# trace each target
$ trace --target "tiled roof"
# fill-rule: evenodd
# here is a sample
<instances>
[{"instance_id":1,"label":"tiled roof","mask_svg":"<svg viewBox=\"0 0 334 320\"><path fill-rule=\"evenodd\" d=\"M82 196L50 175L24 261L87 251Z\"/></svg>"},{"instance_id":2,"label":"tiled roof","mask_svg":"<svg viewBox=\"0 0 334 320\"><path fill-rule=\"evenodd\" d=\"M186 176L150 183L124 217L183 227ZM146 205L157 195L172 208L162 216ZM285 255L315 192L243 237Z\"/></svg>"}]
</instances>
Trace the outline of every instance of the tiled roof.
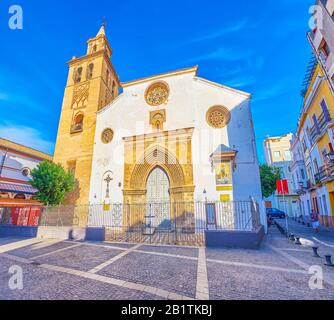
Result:
<instances>
[{"instance_id":1,"label":"tiled roof","mask_svg":"<svg viewBox=\"0 0 334 320\"><path fill-rule=\"evenodd\" d=\"M221 144L221 146L220 144L216 150L215 150L214 154L230 153L234 153L237 152L237 151L223 144Z\"/></svg>"},{"instance_id":2,"label":"tiled roof","mask_svg":"<svg viewBox=\"0 0 334 320\"><path fill-rule=\"evenodd\" d=\"M0 191L10 192L19 193L31 194L35 194L38 190L29 185L10 184L6 183L0 183Z\"/></svg>"}]
</instances>

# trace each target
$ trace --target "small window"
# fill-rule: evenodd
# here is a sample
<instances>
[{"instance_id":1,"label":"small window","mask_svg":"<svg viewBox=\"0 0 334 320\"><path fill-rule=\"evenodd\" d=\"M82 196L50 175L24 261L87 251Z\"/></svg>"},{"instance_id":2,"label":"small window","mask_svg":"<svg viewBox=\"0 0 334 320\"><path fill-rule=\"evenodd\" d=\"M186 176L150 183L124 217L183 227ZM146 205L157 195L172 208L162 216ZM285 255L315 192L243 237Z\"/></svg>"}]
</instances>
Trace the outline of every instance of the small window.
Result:
<instances>
[{"instance_id":1,"label":"small window","mask_svg":"<svg viewBox=\"0 0 334 320\"><path fill-rule=\"evenodd\" d=\"M81 132L83 129L83 123L84 117L83 113L80 113L75 116L71 130L72 133Z\"/></svg>"},{"instance_id":2,"label":"small window","mask_svg":"<svg viewBox=\"0 0 334 320\"><path fill-rule=\"evenodd\" d=\"M275 151L274 153L274 157L277 159L278 159L282 156L281 155L280 151Z\"/></svg>"},{"instance_id":3,"label":"small window","mask_svg":"<svg viewBox=\"0 0 334 320\"><path fill-rule=\"evenodd\" d=\"M325 58L329 58L328 57L331 51L326 41L324 40L323 40L319 48L321 54L322 53L325 57Z\"/></svg>"},{"instance_id":4,"label":"small window","mask_svg":"<svg viewBox=\"0 0 334 320\"><path fill-rule=\"evenodd\" d=\"M323 213L324 215L328 215L328 211L327 207L326 196L324 195L322 195L323 208L324 212Z\"/></svg>"},{"instance_id":5,"label":"small window","mask_svg":"<svg viewBox=\"0 0 334 320\"><path fill-rule=\"evenodd\" d=\"M302 179L305 180L305 174L304 169L302 169L300 170Z\"/></svg>"},{"instance_id":6,"label":"small window","mask_svg":"<svg viewBox=\"0 0 334 320\"><path fill-rule=\"evenodd\" d=\"M94 64L92 63L90 64L89 65L87 69L87 80L91 80L93 77Z\"/></svg>"},{"instance_id":7,"label":"small window","mask_svg":"<svg viewBox=\"0 0 334 320\"><path fill-rule=\"evenodd\" d=\"M289 151L284 151L285 160L290 161L291 161L292 157L291 156L291 152Z\"/></svg>"},{"instance_id":8,"label":"small window","mask_svg":"<svg viewBox=\"0 0 334 320\"><path fill-rule=\"evenodd\" d=\"M82 78L82 73L83 69L84 68L80 67L79 68L74 70L74 82L76 83L80 83Z\"/></svg>"}]
</instances>

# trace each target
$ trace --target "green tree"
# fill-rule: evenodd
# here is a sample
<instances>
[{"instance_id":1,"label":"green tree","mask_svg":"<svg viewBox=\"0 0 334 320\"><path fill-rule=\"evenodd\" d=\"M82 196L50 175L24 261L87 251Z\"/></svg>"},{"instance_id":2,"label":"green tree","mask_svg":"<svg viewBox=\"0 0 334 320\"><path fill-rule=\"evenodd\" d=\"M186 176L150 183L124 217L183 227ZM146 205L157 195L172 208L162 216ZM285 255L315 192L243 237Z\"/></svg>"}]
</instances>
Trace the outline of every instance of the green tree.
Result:
<instances>
[{"instance_id":1,"label":"green tree","mask_svg":"<svg viewBox=\"0 0 334 320\"><path fill-rule=\"evenodd\" d=\"M279 168L273 167L271 167L265 164L261 165L260 166L260 170L261 184L263 197L266 198L270 197L275 191L276 189L276 180L280 180L281 176Z\"/></svg>"},{"instance_id":2,"label":"green tree","mask_svg":"<svg viewBox=\"0 0 334 320\"><path fill-rule=\"evenodd\" d=\"M37 194L35 196L36 199L46 205L56 206L61 204L64 202L65 196L68 192L72 192L75 187L75 180L74 176L72 172L68 172L60 165L47 161L42 161L36 168L32 170L31 175L32 178L31 181L32 186L38 190Z\"/></svg>"}]
</instances>

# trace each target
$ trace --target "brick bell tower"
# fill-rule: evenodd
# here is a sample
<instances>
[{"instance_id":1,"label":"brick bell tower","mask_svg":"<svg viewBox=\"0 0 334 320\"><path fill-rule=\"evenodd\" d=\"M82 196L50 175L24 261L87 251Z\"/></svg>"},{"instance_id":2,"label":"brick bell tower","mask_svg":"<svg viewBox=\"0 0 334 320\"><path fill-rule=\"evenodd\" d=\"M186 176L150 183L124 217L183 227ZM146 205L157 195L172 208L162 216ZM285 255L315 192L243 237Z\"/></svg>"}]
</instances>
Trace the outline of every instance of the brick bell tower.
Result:
<instances>
[{"instance_id":1,"label":"brick bell tower","mask_svg":"<svg viewBox=\"0 0 334 320\"><path fill-rule=\"evenodd\" d=\"M88 40L88 47L86 55L79 58L75 57L68 63L69 67L69 73L65 90L59 126L54 157L54 162L60 164L65 168L73 171L78 183L76 190L67 198L65 204L88 205L95 132L96 126L96 113L101 109L114 100L118 96L120 87L120 80L111 62L112 50L106 37L104 23L95 37Z\"/></svg>"}]
</instances>

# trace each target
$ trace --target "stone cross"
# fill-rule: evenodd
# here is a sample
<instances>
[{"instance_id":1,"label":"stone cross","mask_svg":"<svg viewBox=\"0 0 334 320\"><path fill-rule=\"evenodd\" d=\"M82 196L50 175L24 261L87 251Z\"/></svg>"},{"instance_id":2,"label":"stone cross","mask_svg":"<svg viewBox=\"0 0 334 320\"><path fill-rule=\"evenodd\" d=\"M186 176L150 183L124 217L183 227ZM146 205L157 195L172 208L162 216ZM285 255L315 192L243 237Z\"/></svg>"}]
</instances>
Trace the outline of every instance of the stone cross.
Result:
<instances>
[{"instance_id":1,"label":"stone cross","mask_svg":"<svg viewBox=\"0 0 334 320\"><path fill-rule=\"evenodd\" d=\"M113 180L110 176L109 174L106 179L103 180L107 183L106 196L106 198L110 198L110 190L109 185L112 180L113 182Z\"/></svg>"}]
</instances>

